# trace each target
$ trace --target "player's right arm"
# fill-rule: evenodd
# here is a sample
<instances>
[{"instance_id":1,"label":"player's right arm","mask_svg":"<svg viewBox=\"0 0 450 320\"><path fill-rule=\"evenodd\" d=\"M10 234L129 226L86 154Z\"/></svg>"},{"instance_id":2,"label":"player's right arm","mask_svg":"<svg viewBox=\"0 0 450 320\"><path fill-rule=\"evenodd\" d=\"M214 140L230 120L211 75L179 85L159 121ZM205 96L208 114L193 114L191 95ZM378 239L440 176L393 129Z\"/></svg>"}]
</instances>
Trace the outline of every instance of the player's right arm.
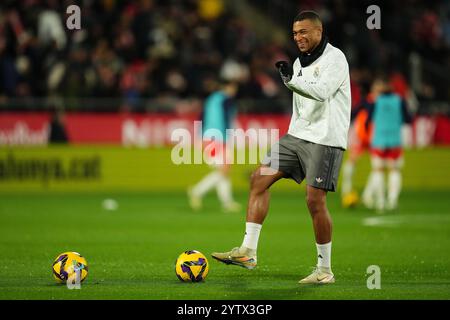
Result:
<instances>
[{"instance_id":1,"label":"player's right arm","mask_svg":"<svg viewBox=\"0 0 450 320\"><path fill-rule=\"evenodd\" d=\"M322 63L318 67L319 73L316 77L315 75L309 77L305 74L297 74L293 73L291 78L288 82L284 81L285 84L289 89L298 94L308 98L323 102L332 96L339 88L348 74L348 64L343 54L335 54L335 55Z\"/></svg>"}]
</instances>

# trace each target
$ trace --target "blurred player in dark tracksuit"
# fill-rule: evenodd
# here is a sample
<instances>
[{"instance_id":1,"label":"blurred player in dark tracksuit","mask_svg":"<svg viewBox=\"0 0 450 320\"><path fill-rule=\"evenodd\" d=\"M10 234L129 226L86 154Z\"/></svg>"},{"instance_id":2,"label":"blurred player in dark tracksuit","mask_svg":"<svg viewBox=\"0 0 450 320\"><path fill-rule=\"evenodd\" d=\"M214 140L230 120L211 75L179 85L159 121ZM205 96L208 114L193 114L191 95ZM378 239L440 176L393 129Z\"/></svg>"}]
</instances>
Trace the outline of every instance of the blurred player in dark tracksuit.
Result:
<instances>
[{"instance_id":1,"label":"blurred player in dark tracksuit","mask_svg":"<svg viewBox=\"0 0 450 320\"><path fill-rule=\"evenodd\" d=\"M398 204L398 200L402 185L401 169L404 162L403 158L402 137L402 125L405 123L411 123L411 116L409 115L406 103L399 95L393 93L388 80L381 78L377 78L375 83L383 88L383 92L377 97L373 105L370 106L367 121L368 124L371 120L373 126L370 146L372 170L370 174L364 191L362 197L363 203L369 208L373 208L380 212L386 209L391 210L395 209ZM386 196L385 177L385 169L388 173L387 190Z\"/></svg>"},{"instance_id":2,"label":"blurred player in dark tracksuit","mask_svg":"<svg viewBox=\"0 0 450 320\"><path fill-rule=\"evenodd\" d=\"M188 189L189 203L192 209L199 210L202 206L202 199L205 194L215 187L224 212L238 212L241 208L240 204L234 201L232 195L232 187L229 175L231 161L226 161L231 152L227 152L227 129L231 129L237 113L237 109L234 100L238 90L238 86L237 82L229 81L224 81L221 86L221 89L216 91L209 95L205 101L202 118L202 137L205 149L206 156L214 169L195 185Z\"/></svg>"}]
</instances>

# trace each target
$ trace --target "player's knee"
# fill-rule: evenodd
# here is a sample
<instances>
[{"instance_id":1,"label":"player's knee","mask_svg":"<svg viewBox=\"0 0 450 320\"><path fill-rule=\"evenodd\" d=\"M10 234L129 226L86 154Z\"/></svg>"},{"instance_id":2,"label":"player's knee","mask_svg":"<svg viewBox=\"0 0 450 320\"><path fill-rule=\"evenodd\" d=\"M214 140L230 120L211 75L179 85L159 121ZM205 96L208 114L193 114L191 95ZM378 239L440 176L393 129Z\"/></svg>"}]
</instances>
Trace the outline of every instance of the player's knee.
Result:
<instances>
[{"instance_id":1,"label":"player's knee","mask_svg":"<svg viewBox=\"0 0 450 320\"><path fill-rule=\"evenodd\" d=\"M250 188L252 192L258 192L256 193L263 192L266 190L266 185L264 180L264 176L261 173L261 168L257 168L251 175L250 182Z\"/></svg>"},{"instance_id":2,"label":"player's knee","mask_svg":"<svg viewBox=\"0 0 450 320\"><path fill-rule=\"evenodd\" d=\"M383 159L379 157L372 157L371 160L372 169L377 171L382 170L386 167L386 161Z\"/></svg>"},{"instance_id":3,"label":"player's knee","mask_svg":"<svg viewBox=\"0 0 450 320\"><path fill-rule=\"evenodd\" d=\"M403 158L399 158L397 159L393 159L389 161L387 165L388 169L393 170L398 170L398 171L402 169L404 163Z\"/></svg>"},{"instance_id":4,"label":"player's knee","mask_svg":"<svg viewBox=\"0 0 450 320\"><path fill-rule=\"evenodd\" d=\"M312 215L319 214L322 212L326 212L326 202L323 196L315 194L308 193L306 197L307 206L309 210Z\"/></svg>"},{"instance_id":5,"label":"player's knee","mask_svg":"<svg viewBox=\"0 0 450 320\"><path fill-rule=\"evenodd\" d=\"M260 173L260 169L259 168L252 172L250 179L250 186L251 190L259 189L258 188L258 187L261 175Z\"/></svg>"}]
</instances>

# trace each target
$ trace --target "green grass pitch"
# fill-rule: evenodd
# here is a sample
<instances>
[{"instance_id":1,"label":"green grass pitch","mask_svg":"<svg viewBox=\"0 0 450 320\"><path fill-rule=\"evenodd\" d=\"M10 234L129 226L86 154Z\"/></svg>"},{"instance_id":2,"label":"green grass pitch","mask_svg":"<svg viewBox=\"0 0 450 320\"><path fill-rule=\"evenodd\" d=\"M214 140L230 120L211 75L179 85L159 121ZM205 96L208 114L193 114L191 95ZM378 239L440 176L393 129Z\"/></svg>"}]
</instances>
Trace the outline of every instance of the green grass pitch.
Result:
<instances>
[{"instance_id":1,"label":"green grass pitch","mask_svg":"<svg viewBox=\"0 0 450 320\"><path fill-rule=\"evenodd\" d=\"M207 195L202 212L194 213L189 209L184 192L179 188L169 191L129 191L125 190L86 192L1 192L0 199L0 299L234 299L450 299L450 193L448 159L448 149L434 149L407 153L405 172L405 189L401 195L400 206L397 212L379 215L360 207L350 210L340 208L339 193L330 194L328 203L334 224L332 263L337 282L328 286L299 286L297 281L310 272L316 261L316 255L311 221L304 200L304 188L290 182L284 182L273 190L270 211L262 230L258 251L258 266L254 271L222 264L209 257L212 251L227 250L241 243L244 231L245 214L226 214L221 212L215 194ZM52 277L51 266L54 258L63 251L76 251L85 256L89 264L89 275L79 290L69 290L63 285L57 285ZM189 249L199 250L207 256L210 268L208 278L203 283L181 283L174 274L174 263L179 253ZM233 179L239 179L236 197L242 204L247 202L245 182L249 168L234 170ZM369 276L366 272L369 265L378 265L381 271L381 290L369 290L366 283ZM423 189L417 188L416 180L435 171L440 174L429 177L430 181L439 179L433 188L432 182ZM102 206L102 200L113 197L120 205L116 211L107 211ZM356 180L360 188L368 166L368 159L364 157ZM182 183L192 183L208 170L200 167ZM158 179L153 179L151 183L158 185ZM165 179L178 179L175 175Z\"/></svg>"}]
</instances>

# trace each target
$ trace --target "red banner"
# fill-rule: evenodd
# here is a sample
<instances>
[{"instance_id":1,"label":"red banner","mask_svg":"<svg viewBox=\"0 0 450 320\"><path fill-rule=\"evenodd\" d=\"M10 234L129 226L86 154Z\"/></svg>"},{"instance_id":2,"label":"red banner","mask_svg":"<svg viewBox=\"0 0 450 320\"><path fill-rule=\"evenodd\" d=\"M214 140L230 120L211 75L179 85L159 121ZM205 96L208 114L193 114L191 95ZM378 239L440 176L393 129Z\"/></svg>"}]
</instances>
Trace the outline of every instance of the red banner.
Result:
<instances>
[{"instance_id":1,"label":"red banner","mask_svg":"<svg viewBox=\"0 0 450 320\"><path fill-rule=\"evenodd\" d=\"M171 134L176 129L185 129L194 136L194 121L200 120L197 115L153 114L84 113L67 113L62 120L66 129L69 141L73 144L113 144L145 146L159 146L171 144ZM0 116L0 145L44 145L49 143L51 114L47 113L10 113L2 112ZM404 141L407 146L417 146L421 147L434 144L450 145L450 118L444 116L428 117L420 116L415 119L412 127L404 132ZM236 127L246 130L250 128L259 129L279 129L280 136L286 133L289 125L290 115L247 115L239 115L236 122Z\"/></svg>"},{"instance_id":2,"label":"red banner","mask_svg":"<svg viewBox=\"0 0 450 320\"><path fill-rule=\"evenodd\" d=\"M47 113L0 113L0 145L44 145L48 143L49 131L50 115Z\"/></svg>"},{"instance_id":3,"label":"red banner","mask_svg":"<svg viewBox=\"0 0 450 320\"><path fill-rule=\"evenodd\" d=\"M114 144L146 146L155 146L170 145L172 132L176 129L186 129L193 137L194 133L194 122L200 120L197 115L186 115L180 116L172 114L120 114L112 113L108 114L102 113L69 113L64 116L63 122L70 144ZM20 145L47 144L51 128L50 123L50 115L45 113L0 113L0 145ZM287 115L242 115L237 118L236 127L246 130L250 128L261 129L272 129L277 127L280 131L280 135L286 133L291 117Z\"/></svg>"},{"instance_id":4,"label":"red banner","mask_svg":"<svg viewBox=\"0 0 450 320\"><path fill-rule=\"evenodd\" d=\"M439 116L435 118L436 123L433 142L436 144L443 144L450 145L450 119L447 117L443 116Z\"/></svg>"}]
</instances>

